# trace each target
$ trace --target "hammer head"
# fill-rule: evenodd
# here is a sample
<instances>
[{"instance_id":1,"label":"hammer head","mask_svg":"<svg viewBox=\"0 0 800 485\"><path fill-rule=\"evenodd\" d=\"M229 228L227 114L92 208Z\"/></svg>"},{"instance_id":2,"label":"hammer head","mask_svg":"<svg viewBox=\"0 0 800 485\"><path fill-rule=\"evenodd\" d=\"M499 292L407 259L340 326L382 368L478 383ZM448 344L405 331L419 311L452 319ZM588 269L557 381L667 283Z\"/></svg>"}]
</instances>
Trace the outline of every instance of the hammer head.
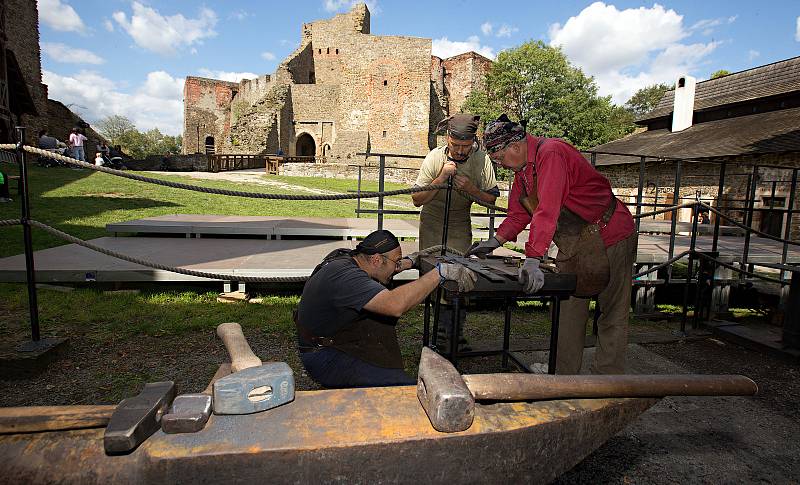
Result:
<instances>
[{"instance_id":1,"label":"hammer head","mask_svg":"<svg viewBox=\"0 0 800 485\"><path fill-rule=\"evenodd\" d=\"M423 347L419 366L417 392L418 398L435 429L442 432L454 432L463 431L469 428L473 422L475 401L461 376L451 363L427 347Z\"/></svg>"},{"instance_id":2,"label":"hammer head","mask_svg":"<svg viewBox=\"0 0 800 485\"><path fill-rule=\"evenodd\" d=\"M122 400L114 412L106 428L104 436L104 448L107 454L122 454L131 452L146 439L159 429L161 417L175 397L175 386L173 381L163 381L165 382L147 383L139 395Z\"/></svg>"},{"instance_id":3,"label":"hammer head","mask_svg":"<svg viewBox=\"0 0 800 485\"><path fill-rule=\"evenodd\" d=\"M162 417L161 424L162 430L166 433L170 434L177 433L191 433L199 431L204 427L210 416L212 404L212 396L207 394L198 393L180 395L175 398L169 412Z\"/></svg>"},{"instance_id":4,"label":"hammer head","mask_svg":"<svg viewBox=\"0 0 800 485\"><path fill-rule=\"evenodd\" d=\"M292 401L294 397L295 387L293 372L287 364L282 362L272 362L256 367L251 367L222 378L215 382L213 386L213 408L215 414L249 414L273 408Z\"/></svg>"}]
</instances>

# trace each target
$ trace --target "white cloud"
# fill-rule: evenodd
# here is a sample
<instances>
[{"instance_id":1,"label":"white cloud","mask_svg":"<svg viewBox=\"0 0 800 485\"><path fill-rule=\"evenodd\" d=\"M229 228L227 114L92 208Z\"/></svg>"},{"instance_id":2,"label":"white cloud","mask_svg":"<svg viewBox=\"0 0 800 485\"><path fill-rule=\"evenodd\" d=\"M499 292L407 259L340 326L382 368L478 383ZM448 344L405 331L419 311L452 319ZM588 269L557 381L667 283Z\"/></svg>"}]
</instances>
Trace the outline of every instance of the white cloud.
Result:
<instances>
[{"instance_id":1,"label":"white cloud","mask_svg":"<svg viewBox=\"0 0 800 485\"><path fill-rule=\"evenodd\" d=\"M229 15L228 19L235 19L241 21L253 15L253 14L250 13L242 9L237 9L239 10L232 11Z\"/></svg>"},{"instance_id":2,"label":"white cloud","mask_svg":"<svg viewBox=\"0 0 800 485\"><path fill-rule=\"evenodd\" d=\"M181 135L183 128L182 78L175 78L162 71L150 72L145 82L131 92L124 92L122 86L94 71L82 71L72 76L63 76L45 69L42 81L48 85L49 97L68 105L74 105L83 107L82 114L90 124L110 115L122 115L134 122L138 129L143 131L156 128L169 135Z\"/></svg>"},{"instance_id":3,"label":"white cloud","mask_svg":"<svg viewBox=\"0 0 800 485\"><path fill-rule=\"evenodd\" d=\"M38 9L40 21L46 25L58 31L85 33L86 28L82 20L75 10L70 5L59 0L38 0Z\"/></svg>"},{"instance_id":4,"label":"white cloud","mask_svg":"<svg viewBox=\"0 0 800 485\"><path fill-rule=\"evenodd\" d=\"M615 6L596 1L562 25L556 23L550 27L551 45L560 46L571 61L595 78L602 95L611 95L615 103L624 103L637 90L648 85L661 82L672 84L678 76L695 72L705 59L721 42L686 44L680 42L692 33L683 24L683 17L673 10L655 4L650 8L643 7L619 10Z\"/></svg>"},{"instance_id":5,"label":"white cloud","mask_svg":"<svg viewBox=\"0 0 800 485\"><path fill-rule=\"evenodd\" d=\"M104 19L103 24L104 28L109 32L113 32L114 30L114 26L110 19Z\"/></svg>"},{"instance_id":6,"label":"white cloud","mask_svg":"<svg viewBox=\"0 0 800 485\"><path fill-rule=\"evenodd\" d=\"M795 40L799 42L800 42L800 17L799 15L796 21L796 27Z\"/></svg>"},{"instance_id":7,"label":"white cloud","mask_svg":"<svg viewBox=\"0 0 800 485\"><path fill-rule=\"evenodd\" d=\"M92 64L97 65L102 64L106 61L99 56L87 50L68 46L64 44L43 42L41 46L43 52L54 61L64 63Z\"/></svg>"},{"instance_id":8,"label":"white cloud","mask_svg":"<svg viewBox=\"0 0 800 485\"><path fill-rule=\"evenodd\" d=\"M748 51L748 60L751 61L755 59L760 56L760 52L752 49Z\"/></svg>"},{"instance_id":9,"label":"white cloud","mask_svg":"<svg viewBox=\"0 0 800 485\"><path fill-rule=\"evenodd\" d=\"M180 14L169 16L162 16L158 11L133 0L132 5L133 12L129 19L125 12L120 11L114 12L113 18L133 39L137 45L147 50L160 54L175 55L181 48L203 43L203 39L216 36L214 29L217 19L216 13L208 8L202 8L197 18L187 18Z\"/></svg>"},{"instance_id":10,"label":"white cloud","mask_svg":"<svg viewBox=\"0 0 800 485\"><path fill-rule=\"evenodd\" d=\"M366 3L367 7L371 14L377 14L381 11L377 0L324 0L323 5L325 10L332 13L335 12L349 10L357 4Z\"/></svg>"},{"instance_id":11,"label":"white cloud","mask_svg":"<svg viewBox=\"0 0 800 485\"><path fill-rule=\"evenodd\" d=\"M267 51L261 53L261 57L266 60L275 60L276 58L275 54L271 52Z\"/></svg>"},{"instance_id":12,"label":"white cloud","mask_svg":"<svg viewBox=\"0 0 800 485\"><path fill-rule=\"evenodd\" d=\"M513 34L519 31L519 28L510 26L504 23L497 31L496 35L498 38L505 37L509 37Z\"/></svg>"},{"instance_id":13,"label":"white cloud","mask_svg":"<svg viewBox=\"0 0 800 485\"><path fill-rule=\"evenodd\" d=\"M244 79L253 79L258 77L258 75L250 72L234 72L218 70L213 70L206 68L202 68L198 70L199 76L231 82L238 82Z\"/></svg>"},{"instance_id":14,"label":"white cloud","mask_svg":"<svg viewBox=\"0 0 800 485\"><path fill-rule=\"evenodd\" d=\"M484 22L486 23L481 24L480 28L484 36L488 36L492 34L493 29L493 25L489 22Z\"/></svg>"},{"instance_id":15,"label":"white cloud","mask_svg":"<svg viewBox=\"0 0 800 485\"><path fill-rule=\"evenodd\" d=\"M726 18L704 19L699 21L692 25L689 29L691 31L702 31L702 35L709 36L714 32L714 28L724 24L730 24L736 21L739 15L735 15Z\"/></svg>"},{"instance_id":16,"label":"white cloud","mask_svg":"<svg viewBox=\"0 0 800 485\"><path fill-rule=\"evenodd\" d=\"M446 37L432 40L432 55L445 59L465 52L474 51L490 59L494 59L495 55L494 51L491 47L482 45L478 36L471 36L465 41L451 41Z\"/></svg>"}]
</instances>

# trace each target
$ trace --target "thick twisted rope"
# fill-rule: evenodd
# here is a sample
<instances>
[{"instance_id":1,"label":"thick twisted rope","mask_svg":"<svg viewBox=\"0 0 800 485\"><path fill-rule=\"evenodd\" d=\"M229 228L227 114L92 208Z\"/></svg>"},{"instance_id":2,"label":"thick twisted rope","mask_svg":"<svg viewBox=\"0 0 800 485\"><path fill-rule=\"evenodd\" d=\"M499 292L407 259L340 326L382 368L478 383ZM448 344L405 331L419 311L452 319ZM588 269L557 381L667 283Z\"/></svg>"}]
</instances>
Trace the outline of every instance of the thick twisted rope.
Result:
<instances>
[{"instance_id":1,"label":"thick twisted rope","mask_svg":"<svg viewBox=\"0 0 800 485\"><path fill-rule=\"evenodd\" d=\"M306 281L308 278L303 276L299 277L252 277L254 276L229 275L205 272L170 266L138 258L133 257L104 248L85 241L40 222L33 220L28 220L29 224L62 239L100 253L119 259L151 268L192 276L218 280L231 281L237 281L255 283L294 283Z\"/></svg>"},{"instance_id":2,"label":"thick twisted rope","mask_svg":"<svg viewBox=\"0 0 800 485\"><path fill-rule=\"evenodd\" d=\"M8 226L19 225L23 222L19 219L11 219L7 220L0 220L0 226Z\"/></svg>"}]
</instances>

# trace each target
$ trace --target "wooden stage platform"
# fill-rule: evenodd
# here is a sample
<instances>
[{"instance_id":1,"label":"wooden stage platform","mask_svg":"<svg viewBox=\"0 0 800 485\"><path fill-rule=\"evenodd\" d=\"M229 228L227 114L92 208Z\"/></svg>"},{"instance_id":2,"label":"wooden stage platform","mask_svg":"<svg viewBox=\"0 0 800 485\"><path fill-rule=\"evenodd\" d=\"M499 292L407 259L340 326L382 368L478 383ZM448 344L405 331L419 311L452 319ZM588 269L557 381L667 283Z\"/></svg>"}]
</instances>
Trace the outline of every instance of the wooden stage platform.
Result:
<instances>
[{"instance_id":1,"label":"wooden stage platform","mask_svg":"<svg viewBox=\"0 0 800 485\"><path fill-rule=\"evenodd\" d=\"M325 255L339 247L355 247L358 238L366 235L377 227L376 219L358 218L331 219L239 216L167 215L107 225L107 230L120 236L93 239L91 243L131 256L177 267L238 276L307 276ZM207 281L201 278L152 269L113 258L73 244L69 244L35 252L35 263L38 283L115 282L186 282ZM644 265L662 262L668 259L669 235L640 234L637 263ZM781 262L781 244L761 238L751 238L749 261L761 263ZM25 282L24 255L0 258L0 282ZM721 236L719 241L720 259L740 262L745 238L733 236ZM384 219L384 227L402 238L416 238L418 220ZM675 254L689 249L689 236L677 236ZM711 250L711 236L700 235L696 246L701 250ZM800 250L790 247L788 263L800 264ZM404 254L417 250L416 240L402 241ZM417 278L417 271L407 271L395 277L400 280ZM495 254L520 255L508 249L501 249ZM524 232L515 245L523 247L527 236ZM486 237L485 231L476 231L476 237Z\"/></svg>"}]
</instances>

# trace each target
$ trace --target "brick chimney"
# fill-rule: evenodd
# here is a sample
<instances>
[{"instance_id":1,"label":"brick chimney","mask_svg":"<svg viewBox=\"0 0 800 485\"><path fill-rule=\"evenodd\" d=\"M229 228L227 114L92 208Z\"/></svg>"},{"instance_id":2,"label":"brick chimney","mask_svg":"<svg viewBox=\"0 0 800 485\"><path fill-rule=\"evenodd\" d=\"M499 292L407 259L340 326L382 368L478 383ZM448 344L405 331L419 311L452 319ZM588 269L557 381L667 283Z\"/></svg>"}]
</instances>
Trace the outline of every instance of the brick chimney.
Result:
<instances>
[{"instance_id":1,"label":"brick chimney","mask_svg":"<svg viewBox=\"0 0 800 485\"><path fill-rule=\"evenodd\" d=\"M678 77L675 85L672 124L672 132L678 132L686 129L692 126L695 93L696 79L687 75Z\"/></svg>"}]
</instances>

